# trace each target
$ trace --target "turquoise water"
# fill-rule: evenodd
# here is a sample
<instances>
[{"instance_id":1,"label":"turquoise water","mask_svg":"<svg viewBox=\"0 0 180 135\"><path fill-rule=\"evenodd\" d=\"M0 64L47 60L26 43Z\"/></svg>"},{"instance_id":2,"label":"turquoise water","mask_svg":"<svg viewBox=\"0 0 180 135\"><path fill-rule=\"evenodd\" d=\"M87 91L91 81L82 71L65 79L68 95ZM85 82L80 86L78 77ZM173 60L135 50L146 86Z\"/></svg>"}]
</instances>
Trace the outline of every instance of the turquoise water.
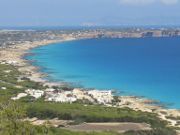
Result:
<instances>
[{"instance_id":1,"label":"turquoise water","mask_svg":"<svg viewBox=\"0 0 180 135\"><path fill-rule=\"evenodd\" d=\"M35 54L27 57L28 59L36 61L33 64L43 67L42 71L49 74L49 79L53 79L59 81L71 82L75 85L82 86L86 88L111 89L115 89L117 92L121 92L122 94L131 95L144 96L153 99L161 101L169 105L174 108L180 108L180 38L147 38L135 39L93 39L72 41L60 43L55 44L36 48L30 51Z\"/></svg>"}]
</instances>

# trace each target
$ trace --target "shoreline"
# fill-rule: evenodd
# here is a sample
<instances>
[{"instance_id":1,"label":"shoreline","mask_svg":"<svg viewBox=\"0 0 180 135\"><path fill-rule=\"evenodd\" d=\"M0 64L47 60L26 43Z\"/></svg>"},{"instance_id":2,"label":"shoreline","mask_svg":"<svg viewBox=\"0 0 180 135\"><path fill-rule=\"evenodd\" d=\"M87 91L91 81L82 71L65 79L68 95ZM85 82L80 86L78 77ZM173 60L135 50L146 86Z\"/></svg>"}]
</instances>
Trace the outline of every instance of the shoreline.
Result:
<instances>
[{"instance_id":1,"label":"shoreline","mask_svg":"<svg viewBox=\"0 0 180 135\"><path fill-rule=\"evenodd\" d=\"M47 40L31 42L28 42L21 44L14 45L7 48L0 48L0 61L6 61L8 63L18 67L18 70L26 75L30 75L31 76L27 77L33 81L38 82L43 82L41 83L48 81L44 79L43 78L45 74L40 72L38 69L40 68L33 65L32 65L30 61L25 59L24 57L29 54L29 50L30 50L37 47L43 46L60 42L71 41L71 40L75 40L75 38L66 38L68 39L54 40Z\"/></svg>"},{"instance_id":2,"label":"shoreline","mask_svg":"<svg viewBox=\"0 0 180 135\"><path fill-rule=\"evenodd\" d=\"M126 97L136 98L142 100L144 100L145 103L151 106L159 107L165 109L173 109L180 110L180 108L172 107L171 108L171 103L165 102L161 102L160 100L151 98L145 96L133 94L127 92L126 94L112 94L115 96L119 96L123 95L121 96ZM91 87L93 88L85 87L81 86L79 87L70 82L58 81L57 79L57 81L50 78L48 78L48 74L48 73L43 72L43 73L41 72L41 69L45 68L43 66L41 67L42 66L37 66L33 64L35 60L31 60L27 59L24 57L25 58L21 58L27 60L27 63L31 64L30 65L35 67L36 69L36 73L40 73L42 74L41 78L47 77L45 80L52 83L53 82L58 84L59 83L67 84L69 86L77 88L83 88L87 90L91 89L95 89L97 88ZM27 53L24 55L33 55L36 53ZM116 90L107 89L105 88L104 90L111 90L112 92ZM85 40L86 38L82 39L73 39L76 40ZM98 90L102 90L104 89L96 89ZM60 41L63 42L67 42L65 41ZM47 45L49 45L48 43ZM39 47L38 45L37 47Z\"/></svg>"},{"instance_id":3,"label":"shoreline","mask_svg":"<svg viewBox=\"0 0 180 135\"><path fill-rule=\"evenodd\" d=\"M66 37L66 38L59 40L47 40L32 42L27 42L22 44L18 44L4 49L5 48L0 48L0 61L5 61L17 67L19 71L28 76L28 78L32 80L32 81L39 82L43 83L44 85L53 86L60 86L63 84L60 82L49 82L51 81L45 79L46 74L39 71L39 67L35 66L28 60L24 59L25 55L28 55L29 51L30 50L34 48L51 44L56 43L62 42L75 40L79 40L78 38ZM178 109L166 109L162 107L152 104L150 103L153 103L153 100L142 98L135 96L118 96L122 102L119 103L117 107L127 107L137 111L141 111L154 113L158 114L160 118L167 121L171 123L171 126L175 126L175 121L167 119L165 115L176 117L180 117L180 110ZM166 113L166 115L165 114L163 113Z\"/></svg>"},{"instance_id":4,"label":"shoreline","mask_svg":"<svg viewBox=\"0 0 180 135\"><path fill-rule=\"evenodd\" d=\"M54 40L51 44L51 42L46 44L38 45L29 49L28 50L28 51L23 54L21 58L21 59L25 61L29 68L31 67L35 69L31 71L34 71L33 75L34 74L39 74L39 75L36 79L31 77L32 76L28 77L33 81L38 81L44 83L48 84L46 85L50 85L50 84L59 86L64 85L64 84L74 88L77 88L71 84L71 82L52 81L48 79L45 79L45 77L48 77L48 74L43 72L41 72L41 68L44 68L42 67L41 67L33 65L33 61L29 60L28 61L25 57L28 55L33 55L33 53L28 52L32 49L42 46L44 46L56 43L64 42L68 41L72 41L71 39L69 40L55 41L54 43ZM168 108L165 103L161 103L160 101L151 99L146 97L133 95L129 94L130 95L124 95L120 96L120 94L117 95L113 94L113 96L123 97L134 99L138 99L143 101L145 105L146 103L148 106L152 106L157 108L161 108L165 109L166 107ZM82 89L89 90L90 88L77 87L80 89ZM72 40L84 40L87 38L81 39L75 39L75 38ZM92 89L98 90L99 89L91 88ZM43 80L38 80L41 78ZM112 92L114 91L112 90L111 90Z\"/></svg>"}]
</instances>

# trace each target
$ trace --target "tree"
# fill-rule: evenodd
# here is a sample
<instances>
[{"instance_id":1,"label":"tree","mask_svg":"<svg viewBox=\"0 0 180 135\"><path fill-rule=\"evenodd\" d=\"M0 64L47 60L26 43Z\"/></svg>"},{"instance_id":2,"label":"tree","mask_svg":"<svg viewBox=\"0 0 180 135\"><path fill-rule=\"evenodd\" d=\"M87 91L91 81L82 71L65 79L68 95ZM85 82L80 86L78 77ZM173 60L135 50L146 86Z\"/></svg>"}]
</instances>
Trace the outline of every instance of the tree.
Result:
<instances>
[{"instance_id":1,"label":"tree","mask_svg":"<svg viewBox=\"0 0 180 135\"><path fill-rule=\"evenodd\" d=\"M29 122L23 120L26 118L26 109L24 105L23 105L19 102L9 100L5 102L0 102L0 135L37 135L35 134L44 135L48 135L49 133L49 129L47 126L48 124L46 123L45 125L41 126L34 126L29 123Z\"/></svg>"},{"instance_id":2,"label":"tree","mask_svg":"<svg viewBox=\"0 0 180 135\"><path fill-rule=\"evenodd\" d=\"M31 135L31 131L32 133L33 131L30 124L28 122L24 122L23 119L26 116L25 109L22 105L14 101L7 101L5 102L1 102L0 105L0 134L7 135Z\"/></svg>"}]
</instances>

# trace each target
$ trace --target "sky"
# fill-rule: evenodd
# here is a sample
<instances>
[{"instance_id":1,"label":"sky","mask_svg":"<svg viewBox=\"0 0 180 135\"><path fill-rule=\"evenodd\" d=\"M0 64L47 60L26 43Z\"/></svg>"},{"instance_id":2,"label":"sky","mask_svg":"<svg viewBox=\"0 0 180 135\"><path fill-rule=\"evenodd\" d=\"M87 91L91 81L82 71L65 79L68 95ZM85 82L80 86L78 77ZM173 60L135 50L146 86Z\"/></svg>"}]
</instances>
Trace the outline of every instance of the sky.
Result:
<instances>
[{"instance_id":1,"label":"sky","mask_svg":"<svg viewBox=\"0 0 180 135\"><path fill-rule=\"evenodd\" d=\"M0 0L0 26L112 26L135 25L180 25L180 0Z\"/></svg>"}]
</instances>

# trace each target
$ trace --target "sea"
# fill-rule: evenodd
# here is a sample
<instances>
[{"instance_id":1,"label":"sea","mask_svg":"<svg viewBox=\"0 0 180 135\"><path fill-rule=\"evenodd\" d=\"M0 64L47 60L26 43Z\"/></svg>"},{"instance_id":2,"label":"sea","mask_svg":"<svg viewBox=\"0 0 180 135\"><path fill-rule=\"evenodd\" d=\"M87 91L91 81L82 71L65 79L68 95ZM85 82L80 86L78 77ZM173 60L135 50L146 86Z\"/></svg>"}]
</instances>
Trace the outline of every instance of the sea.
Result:
<instances>
[{"instance_id":1,"label":"sea","mask_svg":"<svg viewBox=\"0 0 180 135\"><path fill-rule=\"evenodd\" d=\"M47 73L49 80L66 82L76 87L81 87L89 89L110 90L115 91L115 94L122 95L140 96L158 101L167 106L165 107L180 109L180 37L169 37L167 38L124 38L120 39L112 38L86 39L62 42L39 47L30 50L31 55L26 56L26 59L33 61L33 65L40 67L41 72Z\"/></svg>"}]
</instances>

